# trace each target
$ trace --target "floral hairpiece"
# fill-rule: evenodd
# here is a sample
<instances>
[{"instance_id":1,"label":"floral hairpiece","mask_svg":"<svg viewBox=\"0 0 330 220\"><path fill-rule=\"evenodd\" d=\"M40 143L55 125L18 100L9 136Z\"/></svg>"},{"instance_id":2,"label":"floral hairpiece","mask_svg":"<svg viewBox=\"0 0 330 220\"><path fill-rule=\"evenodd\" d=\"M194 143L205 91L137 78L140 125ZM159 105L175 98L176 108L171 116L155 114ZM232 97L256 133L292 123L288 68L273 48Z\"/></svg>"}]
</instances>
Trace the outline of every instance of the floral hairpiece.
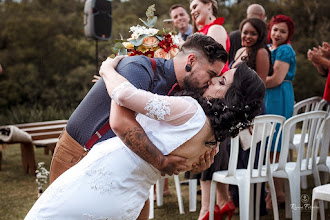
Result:
<instances>
[{"instance_id":1,"label":"floral hairpiece","mask_svg":"<svg viewBox=\"0 0 330 220\"><path fill-rule=\"evenodd\" d=\"M229 107L223 103L221 103L223 107L222 110L223 113L226 109L229 109ZM231 109L235 109L241 111L242 109L238 107L234 106L232 106ZM208 100L207 99L207 104L211 106L212 106L212 103ZM244 109L248 109L249 107L249 105L245 105ZM245 118L248 118L248 114L246 112L245 114L244 112ZM214 115L218 115L218 111L217 113L215 110Z\"/></svg>"},{"instance_id":2,"label":"floral hairpiece","mask_svg":"<svg viewBox=\"0 0 330 220\"><path fill-rule=\"evenodd\" d=\"M130 27L131 37L126 40L125 41L121 36L121 40L115 40L115 45L113 48L114 52L119 55L127 55L131 56L140 55L144 55L150 57L158 57L168 59L172 58L179 52L177 45L179 44L179 40L177 36L174 36L175 32L169 29L158 29L154 28L157 21L157 16L154 16L155 6L154 4L149 6L146 12L147 21L140 19L145 26L138 25Z\"/></svg>"},{"instance_id":3,"label":"floral hairpiece","mask_svg":"<svg viewBox=\"0 0 330 220\"><path fill-rule=\"evenodd\" d=\"M239 122L235 125L234 125L228 130L231 132L236 129L242 130L251 125L251 121L247 120L247 121L243 123L244 122Z\"/></svg>"}]
</instances>

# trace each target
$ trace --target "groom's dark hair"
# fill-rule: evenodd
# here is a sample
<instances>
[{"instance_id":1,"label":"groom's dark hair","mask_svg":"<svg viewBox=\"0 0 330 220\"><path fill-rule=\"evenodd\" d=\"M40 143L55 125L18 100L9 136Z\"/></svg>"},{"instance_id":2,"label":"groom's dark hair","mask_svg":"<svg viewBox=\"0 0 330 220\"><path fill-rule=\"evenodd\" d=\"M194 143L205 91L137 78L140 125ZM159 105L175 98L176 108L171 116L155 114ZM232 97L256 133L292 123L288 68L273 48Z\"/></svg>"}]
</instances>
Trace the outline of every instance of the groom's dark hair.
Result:
<instances>
[{"instance_id":1,"label":"groom's dark hair","mask_svg":"<svg viewBox=\"0 0 330 220\"><path fill-rule=\"evenodd\" d=\"M193 35L189 36L182 46L181 47L181 52L186 53L193 52L193 51L197 52L197 56L201 54L203 58L207 59L209 63L213 64L216 61L221 61L225 63L226 63L228 58L228 54L221 44L216 41L211 37L205 35L201 33L194 33Z\"/></svg>"}]
</instances>

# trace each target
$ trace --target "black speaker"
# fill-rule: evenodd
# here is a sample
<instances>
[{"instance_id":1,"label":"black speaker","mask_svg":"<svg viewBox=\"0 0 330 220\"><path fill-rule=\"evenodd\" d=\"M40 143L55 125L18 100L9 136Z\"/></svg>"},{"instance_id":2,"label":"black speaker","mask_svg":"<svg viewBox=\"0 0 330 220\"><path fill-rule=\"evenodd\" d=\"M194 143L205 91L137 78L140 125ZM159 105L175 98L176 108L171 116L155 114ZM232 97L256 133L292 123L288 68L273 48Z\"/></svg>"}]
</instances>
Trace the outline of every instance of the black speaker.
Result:
<instances>
[{"instance_id":1,"label":"black speaker","mask_svg":"<svg viewBox=\"0 0 330 220\"><path fill-rule=\"evenodd\" d=\"M89 38L101 40L107 40L111 37L112 23L112 12L111 1L109 0L86 0L84 10L84 32L86 37Z\"/></svg>"}]
</instances>

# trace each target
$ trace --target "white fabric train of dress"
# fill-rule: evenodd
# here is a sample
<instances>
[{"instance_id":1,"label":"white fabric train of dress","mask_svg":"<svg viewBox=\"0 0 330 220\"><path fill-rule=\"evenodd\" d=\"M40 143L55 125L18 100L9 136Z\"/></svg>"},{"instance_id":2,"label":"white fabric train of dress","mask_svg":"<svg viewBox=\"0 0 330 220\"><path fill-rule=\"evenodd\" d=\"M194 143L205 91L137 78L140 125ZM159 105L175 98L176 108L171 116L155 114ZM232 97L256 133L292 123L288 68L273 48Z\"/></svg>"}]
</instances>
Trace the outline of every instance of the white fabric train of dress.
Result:
<instances>
[{"instance_id":1,"label":"white fabric train of dress","mask_svg":"<svg viewBox=\"0 0 330 220\"><path fill-rule=\"evenodd\" d=\"M67 171L52 183L37 201L28 214L25 219L94 219L129 220L136 219L149 195L149 189L161 176L159 171L146 162L125 146L117 136L97 144L96 144L86 157L82 159L79 163ZM151 141L166 155L190 139L201 130L206 120L206 116L197 101L190 97L180 97L187 101L193 105L198 107L193 117L183 124L178 126L169 125L163 121L159 121L151 119L141 114L136 115L138 122L142 125ZM155 101L155 97L162 102L158 95L153 95L145 105L149 104L150 109L150 100Z\"/></svg>"}]
</instances>

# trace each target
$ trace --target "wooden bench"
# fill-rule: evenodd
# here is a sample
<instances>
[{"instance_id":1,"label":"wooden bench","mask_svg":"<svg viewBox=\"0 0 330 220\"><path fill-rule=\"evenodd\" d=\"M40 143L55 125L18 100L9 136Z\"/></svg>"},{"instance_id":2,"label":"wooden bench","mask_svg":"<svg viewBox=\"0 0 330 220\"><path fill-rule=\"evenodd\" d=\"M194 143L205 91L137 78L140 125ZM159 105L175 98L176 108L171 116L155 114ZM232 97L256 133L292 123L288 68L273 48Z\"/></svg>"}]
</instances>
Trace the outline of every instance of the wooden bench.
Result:
<instances>
[{"instance_id":1,"label":"wooden bench","mask_svg":"<svg viewBox=\"0 0 330 220\"><path fill-rule=\"evenodd\" d=\"M40 147L45 147L45 153L48 154L50 149L53 152L60 135L63 130L66 126L68 120L57 120L53 121L49 121L30 123L21 124L17 124L13 125L26 132L32 137L32 143L19 143L21 147L21 153L22 159L23 169L25 173L35 175L36 166L34 150L33 146Z\"/></svg>"}]
</instances>

